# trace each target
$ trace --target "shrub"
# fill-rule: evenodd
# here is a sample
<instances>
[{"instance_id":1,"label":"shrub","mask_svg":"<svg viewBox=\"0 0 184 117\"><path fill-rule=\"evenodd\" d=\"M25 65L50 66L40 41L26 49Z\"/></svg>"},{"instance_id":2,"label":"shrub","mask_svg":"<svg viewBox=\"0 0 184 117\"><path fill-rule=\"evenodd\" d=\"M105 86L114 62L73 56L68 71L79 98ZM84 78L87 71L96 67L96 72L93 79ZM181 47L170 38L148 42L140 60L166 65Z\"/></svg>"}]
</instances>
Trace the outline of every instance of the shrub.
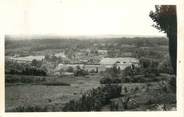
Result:
<instances>
[{"instance_id":1,"label":"shrub","mask_svg":"<svg viewBox=\"0 0 184 117\"><path fill-rule=\"evenodd\" d=\"M70 86L70 84L62 82L44 82L46 83L42 83L42 85L53 86Z\"/></svg>"},{"instance_id":2,"label":"shrub","mask_svg":"<svg viewBox=\"0 0 184 117\"><path fill-rule=\"evenodd\" d=\"M88 72L92 73L96 73L98 72L93 69Z\"/></svg>"},{"instance_id":3,"label":"shrub","mask_svg":"<svg viewBox=\"0 0 184 117\"><path fill-rule=\"evenodd\" d=\"M34 77L29 76L25 76L21 75L23 76L17 75L5 75L5 82L8 83L39 83L47 80L46 79L45 77L34 76Z\"/></svg>"},{"instance_id":4,"label":"shrub","mask_svg":"<svg viewBox=\"0 0 184 117\"><path fill-rule=\"evenodd\" d=\"M103 84L108 84L117 83L121 83L121 79L117 78L112 78L106 77L108 78L104 78L100 79L100 83Z\"/></svg>"},{"instance_id":5,"label":"shrub","mask_svg":"<svg viewBox=\"0 0 184 117\"><path fill-rule=\"evenodd\" d=\"M143 72L145 76L146 77L150 77L159 76L159 70L158 69L159 61L155 59L147 58L141 58L140 60L141 66L143 70Z\"/></svg>"},{"instance_id":6,"label":"shrub","mask_svg":"<svg viewBox=\"0 0 184 117\"><path fill-rule=\"evenodd\" d=\"M133 76L134 74L133 69L132 71L131 67L126 67L123 71L123 76Z\"/></svg>"},{"instance_id":7,"label":"shrub","mask_svg":"<svg viewBox=\"0 0 184 117\"><path fill-rule=\"evenodd\" d=\"M14 74L27 75L42 76L46 76L47 74L45 70L40 68L40 67L37 66L41 66L42 63L39 61L33 60L31 64L27 63L23 63L11 62L8 61L7 63L6 61L5 70L6 68L5 73L8 74Z\"/></svg>"},{"instance_id":8,"label":"shrub","mask_svg":"<svg viewBox=\"0 0 184 117\"><path fill-rule=\"evenodd\" d=\"M161 61L161 62L158 67L159 72L171 74L174 74L174 72L171 64L169 60L170 59L168 59Z\"/></svg>"},{"instance_id":9,"label":"shrub","mask_svg":"<svg viewBox=\"0 0 184 117\"><path fill-rule=\"evenodd\" d=\"M74 76L84 76L89 74L87 71L83 70L78 70L74 72Z\"/></svg>"},{"instance_id":10,"label":"shrub","mask_svg":"<svg viewBox=\"0 0 184 117\"><path fill-rule=\"evenodd\" d=\"M121 95L121 86L117 85L107 85L103 87L99 87L95 89L93 89L83 94L81 98L78 100L72 100L68 103L66 103L63 109L63 111L99 111L103 105L107 104L110 100L110 99L118 97Z\"/></svg>"},{"instance_id":11,"label":"shrub","mask_svg":"<svg viewBox=\"0 0 184 117\"><path fill-rule=\"evenodd\" d=\"M78 69L74 72L74 76L84 76L89 74L88 71L86 71L80 68L80 66L76 66L78 67L75 69Z\"/></svg>"},{"instance_id":12,"label":"shrub","mask_svg":"<svg viewBox=\"0 0 184 117\"><path fill-rule=\"evenodd\" d=\"M65 71L68 72L74 72L74 68L70 66L69 66L67 70Z\"/></svg>"},{"instance_id":13,"label":"shrub","mask_svg":"<svg viewBox=\"0 0 184 117\"><path fill-rule=\"evenodd\" d=\"M104 71L105 75L112 77L110 78L117 78L120 74L121 73L120 69L113 65L112 68L106 68L105 73Z\"/></svg>"},{"instance_id":14,"label":"shrub","mask_svg":"<svg viewBox=\"0 0 184 117\"><path fill-rule=\"evenodd\" d=\"M147 76L145 78L145 75L137 75L133 77L127 76L123 78L122 77L122 81L121 79L122 83L139 83L152 82L156 82L161 80L162 79L157 77L153 77Z\"/></svg>"},{"instance_id":15,"label":"shrub","mask_svg":"<svg viewBox=\"0 0 184 117\"><path fill-rule=\"evenodd\" d=\"M32 106L25 106L27 107L23 106L19 106L12 110L10 111L13 112L46 112L47 111L47 107L43 107L36 105Z\"/></svg>"},{"instance_id":16,"label":"shrub","mask_svg":"<svg viewBox=\"0 0 184 117\"><path fill-rule=\"evenodd\" d=\"M127 87L124 87L124 92L127 93L128 93L128 91Z\"/></svg>"},{"instance_id":17,"label":"shrub","mask_svg":"<svg viewBox=\"0 0 184 117\"><path fill-rule=\"evenodd\" d=\"M41 68L42 62L43 61L39 61L35 59L33 59L31 63L31 65L39 68L40 66Z\"/></svg>"},{"instance_id":18,"label":"shrub","mask_svg":"<svg viewBox=\"0 0 184 117\"><path fill-rule=\"evenodd\" d=\"M176 93L176 77L174 76L172 77L171 77L169 81L170 89L174 92Z\"/></svg>"},{"instance_id":19,"label":"shrub","mask_svg":"<svg viewBox=\"0 0 184 117\"><path fill-rule=\"evenodd\" d=\"M121 79L117 78L113 79L114 78L102 78L100 81L101 84L108 84L117 83L121 83Z\"/></svg>"},{"instance_id":20,"label":"shrub","mask_svg":"<svg viewBox=\"0 0 184 117\"><path fill-rule=\"evenodd\" d=\"M111 82L116 83L121 83L121 79L117 79L119 78L115 79Z\"/></svg>"},{"instance_id":21,"label":"shrub","mask_svg":"<svg viewBox=\"0 0 184 117\"><path fill-rule=\"evenodd\" d=\"M42 76L46 76L47 75L45 71L44 70L33 67L28 68L30 67L28 67L26 68L22 71L23 76L24 75L29 75Z\"/></svg>"},{"instance_id":22,"label":"shrub","mask_svg":"<svg viewBox=\"0 0 184 117\"><path fill-rule=\"evenodd\" d=\"M112 82L110 78L102 78L100 81L101 84L111 84Z\"/></svg>"}]
</instances>

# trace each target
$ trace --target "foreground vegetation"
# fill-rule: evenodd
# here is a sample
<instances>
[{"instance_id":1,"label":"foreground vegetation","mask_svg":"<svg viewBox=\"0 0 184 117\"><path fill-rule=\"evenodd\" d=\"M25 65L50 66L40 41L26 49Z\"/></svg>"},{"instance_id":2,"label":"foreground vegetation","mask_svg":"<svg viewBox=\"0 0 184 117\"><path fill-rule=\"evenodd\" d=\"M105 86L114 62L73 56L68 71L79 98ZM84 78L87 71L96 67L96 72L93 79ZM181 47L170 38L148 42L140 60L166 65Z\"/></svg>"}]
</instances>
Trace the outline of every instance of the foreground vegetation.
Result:
<instances>
[{"instance_id":1,"label":"foreground vegetation","mask_svg":"<svg viewBox=\"0 0 184 117\"><path fill-rule=\"evenodd\" d=\"M98 89L93 89L88 91L84 94L82 96L79 100L72 100L64 106L63 111L73 111L71 112L80 111L100 111L101 107L106 104L109 103L110 99L118 97L120 97L121 93L121 86L117 85L107 85L105 86L96 88Z\"/></svg>"},{"instance_id":2,"label":"foreground vegetation","mask_svg":"<svg viewBox=\"0 0 184 117\"><path fill-rule=\"evenodd\" d=\"M175 91L173 86L174 82L174 79L166 77L167 76L163 76L165 80L157 82L137 83L119 83L117 84L111 83L99 86L99 87L87 90L77 96L78 98L71 99L65 103L63 103L61 99L57 101L59 102L53 103L55 99L50 98L47 103L39 104L27 105L23 105L17 106L17 107L6 111L17 112L48 112L68 111L66 112L93 111L128 111L133 110L131 111L143 110L141 111L148 110L166 110L164 111L170 110L176 107L176 98ZM61 86L66 89L66 86ZM162 107L159 109L158 105ZM80 84L78 85L83 85L79 82ZM72 86L73 85L69 86L68 87L68 88ZM75 93L72 95L76 95ZM58 84L57 87L59 86Z\"/></svg>"}]
</instances>

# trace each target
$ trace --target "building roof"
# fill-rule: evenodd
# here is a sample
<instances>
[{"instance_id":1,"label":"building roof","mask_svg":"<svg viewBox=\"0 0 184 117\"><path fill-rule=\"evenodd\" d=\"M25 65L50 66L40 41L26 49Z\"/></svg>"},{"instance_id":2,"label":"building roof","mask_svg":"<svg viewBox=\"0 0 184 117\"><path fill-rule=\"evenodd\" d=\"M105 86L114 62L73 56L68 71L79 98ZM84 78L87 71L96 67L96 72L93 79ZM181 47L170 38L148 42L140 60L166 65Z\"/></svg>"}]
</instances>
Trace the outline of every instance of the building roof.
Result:
<instances>
[{"instance_id":1,"label":"building roof","mask_svg":"<svg viewBox=\"0 0 184 117\"><path fill-rule=\"evenodd\" d=\"M61 53L56 53L55 56L58 57L66 58L66 54L65 56L64 52L59 52Z\"/></svg>"},{"instance_id":2,"label":"building roof","mask_svg":"<svg viewBox=\"0 0 184 117\"><path fill-rule=\"evenodd\" d=\"M126 57L122 58L103 58L100 62L100 64L113 64L118 62L119 64L130 63L137 63L140 61L138 59L130 57Z\"/></svg>"},{"instance_id":3,"label":"building roof","mask_svg":"<svg viewBox=\"0 0 184 117\"><path fill-rule=\"evenodd\" d=\"M36 60L40 61L46 57L42 56L27 56L25 57L19 57L13 58L15 57L10 58L13 60L20 61L31 61L35 59Z\"/></svg>"}]
</instances>

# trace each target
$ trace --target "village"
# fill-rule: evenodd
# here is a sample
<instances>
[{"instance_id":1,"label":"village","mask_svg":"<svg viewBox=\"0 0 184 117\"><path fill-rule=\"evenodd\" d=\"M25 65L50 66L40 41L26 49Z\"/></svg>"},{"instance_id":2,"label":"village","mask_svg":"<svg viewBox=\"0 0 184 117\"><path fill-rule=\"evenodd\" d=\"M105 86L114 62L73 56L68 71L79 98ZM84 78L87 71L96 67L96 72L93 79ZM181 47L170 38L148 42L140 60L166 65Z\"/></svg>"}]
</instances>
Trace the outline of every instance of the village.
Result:
<instances>
[{"instance_id":1,"label":"village","mask_svg":"<svg viewBox=\"0 0 184 117\"><path fill-rule=\"evenodd\" d=\"M112 66L116 64L117 68L119 68L122 70L129 66L134 66L138 67L139 65L139 61L137 58L129 57L130 56L112 58L108 57L108 50L97 50L93 51L89 49L82 49L79 51L69 55L65 54L65 52L54 53L50 55L35 55L25 56L21 57L20 55L16 54L13 56L6 56L6 61L11 63L24 64L29 64L33 66L34 63L38 65L35 65L35 66L45 70L47 75L55 76L68 75L74 75L74 71L78 70L76 69L81 69L89 73L96 73L105 71L107 68L111 68ZM42 64L38 66L39 65L37 63ZM9 72L11 71L6 71Z\"/></svg>"}]
</instances>

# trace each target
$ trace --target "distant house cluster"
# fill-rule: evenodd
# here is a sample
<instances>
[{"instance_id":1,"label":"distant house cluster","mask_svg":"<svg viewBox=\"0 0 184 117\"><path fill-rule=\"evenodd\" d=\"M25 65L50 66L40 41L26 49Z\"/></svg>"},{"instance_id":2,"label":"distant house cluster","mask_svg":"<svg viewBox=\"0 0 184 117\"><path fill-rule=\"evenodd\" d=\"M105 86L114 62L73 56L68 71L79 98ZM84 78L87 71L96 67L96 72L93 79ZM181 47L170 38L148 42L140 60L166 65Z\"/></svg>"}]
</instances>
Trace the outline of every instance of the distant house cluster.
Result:
<instances>
[{"instance_id":1,"label":"distant house cluster","mask_svg":"<svg viewBox=\"0 0 184 117\"><path fill-rule=\"evenodd\" d=\"M46 57L44 56L27 56L25 57L8 57L8 59L6 60L14 61L18 63L30 63L34 60L41 61Z\"/></svg>"},{"instance_id":2,"label":"distant house cluster","mask_svg":"<svg viewBox=\"0 0 184 117\"><path fill-rule=\"evenodd\" d=\"M140 65L139 64L139 60L135 58L127 57L123 57L125 58L104 58L100 61L100 65L105 66L107 68L112 67L113 64L117 64L120 68L121 69L123 69L127 67L132 65L132 64L136 66Z\"/></svg>"},{"instance_id":3,"label":"distant house cluster","mask_svg":"<svg viewBox=\"0 0 184 117\"><path fill-rule=\"evenodd\" d=\"M47 69L47 73L51 75L60 75L64 73L63 71L68 74L69 74L73 73L70 71L78 69L77 68L77 67L83 70L90 72L99 72L104 71L108 68L111 68L114 64L122 70L131 65L138 66L139 64L139 60L135 58L131 57L119 57L113 58L107 57L108 53L108 51L103 49L99 50L93 49L94 50L87 49L85 50L81 49L80 51L74 52L72 54L71 58L64 52L58 52L53 54L49 54L44 56L40 55L33 56L33 55L23 57L17 56L5 56L7 57L6 60L7 60L19 63L32 63L33 60L40 61L41 61L42 65L41 66L42 68ZM68 71L70 72L70 73L65 72Z\"/></svg>"},{"instance_id":4,"label":"distant house cluster","mask_svg":"<svg viewBox=\"0 0 184 117\"><path fill-rule=\"evenodd\" d=\"M98 63L100 64L91 65L93 64L89 65L91 64L58 64L58 65L55 70L58 71L60 71L62 68L62 70L66 70L70 67L72 67L75 71L77 67L77 66L84 70L88 71L89 72L93 71L98 72L104 71L108 68L110 68L115 64L122 70L129 66L132 66L133 65L137 67L139 66L139 60L135 58L127 57L125 58L104 58Z\"/></svg>"},{"instance_id":5,"label":"distant house cluster","mask_svg":"<svg viewBox=\"0 0 184 117\"><path fill-rule=\"evenodd\" d=\"M64 52L59 52L61 53L56 53L55 56L57 57L66 58L66 56Z\"/></svg>"}]
</instances>

